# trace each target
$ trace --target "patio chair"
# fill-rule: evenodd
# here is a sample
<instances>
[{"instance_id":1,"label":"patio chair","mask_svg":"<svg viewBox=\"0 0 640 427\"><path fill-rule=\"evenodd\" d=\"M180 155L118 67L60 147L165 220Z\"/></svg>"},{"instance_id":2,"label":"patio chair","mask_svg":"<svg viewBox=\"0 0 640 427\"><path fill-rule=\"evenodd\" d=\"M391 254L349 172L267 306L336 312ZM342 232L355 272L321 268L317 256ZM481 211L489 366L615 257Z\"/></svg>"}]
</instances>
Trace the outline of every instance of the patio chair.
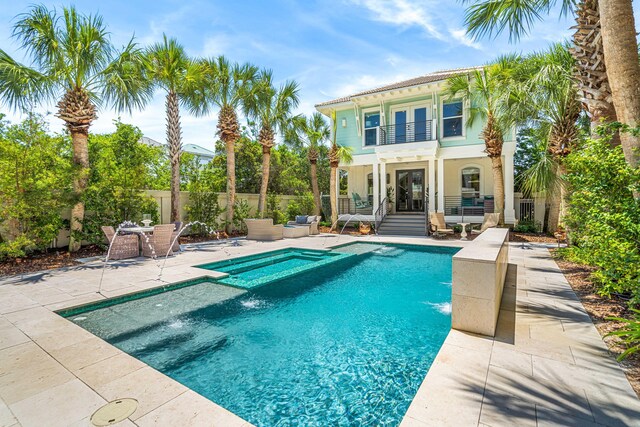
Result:
<instances>
[{"instance_id":1,"label":"patio chair","mask_svg":"<svg viewBox=\"0 0 640 427\"><path fill-rule=\"evenodd\" d=\"M319 234L318 224L319 222L320 216L308 216L304 224L297 221L288 221L286 225L291 226L308 227L309 231L308 235L315 235Z\"/></svg>"},{"instance_id":2,"label":"patio chair","mask_svg":"<svg viewBox=\"0 0 640 427\"><path fill-rule=\"evenodd\" d=\"M139 256L139 243L138 236L134 234L120 235L122 234L116 235L114 228L110 226L103 226L101 228L107 239L111 248L109 258L114 260L130 258L134 258Z\"/></svg>"},{"instance_id":3,"label":"patio chair","mask_svg":"<svg viewBox=\"0 0 640 427\"><path fill-rule=\"evenodd\" d=\"M254 240L267 240L269 241L283 239L283 230L284 226L280 224L273 225L273 219L268 218L266 219L245 219L244 221L247 227L247 239Z\"/></svg>"},{"instance_id":4,"label":"patio chair","mask_svg":"<svg viewBox=\"0 0 640 427\"><path fill-rule=\"evenodd\" d=\"M182 226L182 222L178 221L177 221L173 223L175 227L174 231L171 238L173 243L172 250L174 252L180 252L181 250L178 236L180 231L181 231Z\"/></svg>"},{"instance_id":5,"label":"patio chair","mask_svg":"<svg viewBox=\"0 0 640 427\"><path fill-rule=\"evenodd\" d=\"M356 209L372 208L372 204L367 201L362 200L362 199L358 193L352 193L352 197L354 201Z\"/></svg>"},{"instance_id":6,"label":"patio chair","mask_svg":"<svg viewBox=\"0 0 640 427\"><path fill-rule=\"evenodd\" d=\"M483 222L479 230L472 229L471 232L473 234L479 234L483 232L489 228L493 228L498 226L500 219L500 213L485 213L484 216Z\"/></svg>"},{"instance_id":7,"label":"patio chair","mask_svg":"<svg viewBox=\"0 0 640 427\"><path fill-rule=\"evenodd\" d=\"M444 213L440 212L432 212L430 215L430 222L431 232L434 232L451 234L455 231L452 229L448 229L445 222Z\"/></svg>"},{"instance_id":8,"label":"patio chair","mask_svg":"<svg viewBox=\"0 0 640 427\"><path fill-rule=\"evenodd\" d=\"M142 238L142 248L143 256L148 257L163 257L167 255L173 255L173 252L171 248L172 244L172 236L174 232L175 226L174 224L164 224L162 225L157 225L153 227L153 234L148 237L148 242L146 238Z\"/></svg>"}]
</instances>

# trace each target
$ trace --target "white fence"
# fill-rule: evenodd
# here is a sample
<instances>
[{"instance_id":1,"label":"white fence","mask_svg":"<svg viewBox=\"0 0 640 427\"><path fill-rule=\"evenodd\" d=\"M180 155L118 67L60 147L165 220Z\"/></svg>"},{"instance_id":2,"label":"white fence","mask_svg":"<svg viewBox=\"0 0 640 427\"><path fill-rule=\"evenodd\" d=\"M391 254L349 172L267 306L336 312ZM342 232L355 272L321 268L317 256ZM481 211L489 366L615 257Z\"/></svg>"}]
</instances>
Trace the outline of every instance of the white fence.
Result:
<instances>
[{"instance_id":1,"label":"white fence","mask_svg":"<svg viewBox=\"0 0 640 427\"><path fill-rule=\"evenodd\" d=\"M159 224L170 223L171 203L170 190L145 190L145 193L153 197L156 201L158 205ZM251 208L250 214L253 216L257 215L257 211L259 196L258 194L236 193L236 201L241 200L246 200ZM51 248L56 248L68 246L69 242L69 230L61 230L52 243ZM186 217L185 207L189 204L189 192L180 192L180 214L183 221ZM295 196L289 195L279 195L280 201L280 209L284 211L288 205L289 201L295 198ZM221 208L226 208L226 193L218 193L218 202ZM62 217L67 220L71 218L70 208L62 213ZM220 218L221 222L225 217L224 212Z\"/></svg>"}]
</instances>

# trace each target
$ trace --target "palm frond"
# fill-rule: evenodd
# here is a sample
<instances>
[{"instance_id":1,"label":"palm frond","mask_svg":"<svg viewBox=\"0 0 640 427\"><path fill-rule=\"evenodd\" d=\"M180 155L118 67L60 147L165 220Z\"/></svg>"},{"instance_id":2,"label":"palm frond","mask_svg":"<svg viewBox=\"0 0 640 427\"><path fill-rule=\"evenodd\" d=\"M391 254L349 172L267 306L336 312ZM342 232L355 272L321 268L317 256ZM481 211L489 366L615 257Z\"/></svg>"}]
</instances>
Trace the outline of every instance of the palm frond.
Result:
<instances>
[{"instance_id":1,"label":"palm frond","mask_svg":"<svg viewBox=\"0 0 640 427\"><path fill-rule=\"evenodd\" d=\"M24 109L28 109L32 107L31 103L36 102L50 98L52 94L51 80L45 75L29 67L19 63L2 50L0 50L0 96L4 104L11 109L15 110Z\"/></svg>"},{"instance_id":2,"label":"palm frond","mask_svg":"<svg viewBox=\"0 0 640 427\"><path fill-rule=\"evenodd\" d=\"M132 38L122 51L118 53L115 57L99 74L103 97L106 102L112 104L117 111L128 111L129 113L135 108L143 108L153 95L153 86L146 75L145 59L142 51L136 44Z\"/></svg>"},{"instance_id":3,"label":"palm frond","mask_svg":"<svg viewBox=\"0 0 640 427\"><path fill-rule=\"evenodd\" d=\"M509 40L513 42L518 40L529 32L535 22L542 20L544 16L549 14L552 8L556 5L558 0L462 0L463 4L470 4L465 11L465 24L470 35L478 38L483 36L496 37L505 31L509 31ZM573 10L576 0L560 0L562 5L561 14L565 15Z\"/></svg>"}]
</instances>

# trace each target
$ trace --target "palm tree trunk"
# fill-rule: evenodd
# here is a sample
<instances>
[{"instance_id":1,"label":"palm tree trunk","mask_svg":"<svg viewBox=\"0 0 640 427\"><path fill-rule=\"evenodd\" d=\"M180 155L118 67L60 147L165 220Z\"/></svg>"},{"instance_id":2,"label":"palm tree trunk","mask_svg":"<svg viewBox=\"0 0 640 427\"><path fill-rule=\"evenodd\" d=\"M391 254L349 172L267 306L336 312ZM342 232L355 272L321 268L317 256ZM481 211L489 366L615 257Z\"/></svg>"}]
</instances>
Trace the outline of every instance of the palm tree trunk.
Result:
<instances>
[{"instance_id":1,"label":"palm tree trunk","mask_svg":"<svg viewBox=\"0 0 640 427\"><path fill-rule=\"evenodd\" d=\"M338 217L337 204L337 193L336 189L337 173L337 166L332 163L330 171L330 195L331 215L332 231L334 230L337 224Z\"/></svg>"},{"instance_id":2,"label":"palm tree trunk","mask_svg":"<svg viewBox=\"0 0 640 427\"><path fill-rule=\"evenodd\" d=\"M603 122L608 123L616 121L617 117L612 98L604 57L598 0L581 0L575 12L576 18L576 31L573 36L574 47L570 49L576 63L574 72L582 102L588 111L591 121L591 138L598 138L596 130ZM616 146L620 144L619 136L617 132L612 139L612 145Z\"/></svg>"},{"instance_id":3,"label":"palm tree trunk","mask_svg":"<svg viewBox=\"0 0 640 427\"><path fill-rule=\"evenodd\" d=\"M235 152L234 141L230 140L225 141L227 160L226 159L227 167L227 189L226 222L226 232L230 234L233 230L234 209L235 201L235 183L236 179L235 174Z\"/></svg>"},{"instance_id":4,"label":"palm tree trunk","mask_svg":"<svg viewBox=\"0 0 640 427\"><path fill-rule=\"evenodd\" d=\"M178 97L175 92L171 91L167 94L166 102L167 118L167 137L169 148L169 153L171 169L171 180L170 184L171 202L171 213L170 217L172 222L180 220L180 160L182 145Z\"/></svg>"},{"instance_id":5,"label":"palm tree trunk","mask_svg":"<svg viewBox=\"0 0 640 427\"><path fill-rule=\"evenodd\" d=\"M632 0L599 0L604 55L605 63L613 97L613 101L617 115L619 121L632 127L637 126L640 122L640 64L638 60L638 46L632 4ZM622 148L627 162L631 167L636 167L640 161L640 137L622 131L620 137Z\"/></svg>"},{"instance_id":6,"label":"palm tree trunk","mask_svg":"<svg viewBox=\"0 0 640 427\"><path fill-rule=\"evenodd\" d=\"M549 191L548 197L549 199L549 211L546 230L549 233L554 233L558 229L561 207L561 195L559 190Z\"/></svg>"},{"instance_id":7,"label":"palm tree trunk","mask_svg":"<svg viewBox=\"0 0 640 427\"><path fill-rule=\"evenodd\" d=\"M89 176L90 168L88 152L88 129L86 130L74 131L71 133L73 153L73 163L78 168L73 183L73 192L77 200L72 209L71 214L71 230L69 247L69 251L74 252L80 249L81 245L81 239L77 238L78 234L82 231L82 227L84 218L85 205L81 198L87 186Z\"/></svg>"},{"instance_id":8,"label":"palm tree trunk","mask_svg":"<svg viewBox=\"0 0 640 427\"><path fill-rule=\"evenodd\" d=\"M493 184L494 196L494 212L500 214L500 222L502 223L504 220L504 207L505 193L502 160L501 156L493 156L491 158L493 175L494 186Z\"/></svg>"},{"instance_id":9,"label":"palm tree trunk","mask_svg":"<svg viewBox=\"0 0 640 427\"><path fill-rule=\"evenodd\" d=\"M258 207L258 210L260 217L264 217L269 179L270 169L270 158L271 146L263 145L262 172L262 177Z\"/></svg>"},{"instance_id":10,"label":"palm tree trunk","mask_svg":"<svg viewBox=\"0 0 640 427\"><path fill-rule=\"evenodd\" d=\"M321 204L319 188L318 184L317 171L317 161L310 161L310 173L312 189L314 200L314 215L320 215L321 209Z\"/></svg>"}]
</instances>

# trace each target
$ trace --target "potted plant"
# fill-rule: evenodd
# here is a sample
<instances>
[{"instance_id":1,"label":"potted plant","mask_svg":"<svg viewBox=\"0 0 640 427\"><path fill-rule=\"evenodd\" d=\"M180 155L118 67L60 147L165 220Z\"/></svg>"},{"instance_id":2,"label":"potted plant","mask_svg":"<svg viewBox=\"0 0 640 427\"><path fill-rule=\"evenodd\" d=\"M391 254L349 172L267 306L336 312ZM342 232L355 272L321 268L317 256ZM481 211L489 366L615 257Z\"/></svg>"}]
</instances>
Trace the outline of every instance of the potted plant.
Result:
<instances>
[{"instance_id":1,"label":"potted plant","mask_svg":"<svg viewBox=\"0 0 640 427\"><path fill-rule=\"evenodd\" d=\"M387 186L386 192L387 204L387 213L392 212L392 206L395 200L395 192L393 187L391 186Z\"/></svg>"}]
</instances>

